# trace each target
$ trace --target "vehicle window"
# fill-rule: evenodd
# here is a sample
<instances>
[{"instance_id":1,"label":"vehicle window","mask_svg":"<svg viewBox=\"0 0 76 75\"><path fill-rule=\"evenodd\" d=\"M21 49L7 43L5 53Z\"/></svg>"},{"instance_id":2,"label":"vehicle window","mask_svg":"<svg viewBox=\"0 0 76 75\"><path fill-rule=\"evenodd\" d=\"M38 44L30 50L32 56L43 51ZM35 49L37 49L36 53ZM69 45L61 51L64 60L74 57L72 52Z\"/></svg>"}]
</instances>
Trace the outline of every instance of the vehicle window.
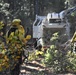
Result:
<instances>
[{"instance_id":1,"label":"vehicle window","mask_svg":"<svg viewBox=\"0 0 76 75\"><path fill-rule=\"evenodd\" d=\"M61 19L50 19L49 22L52 23L61 23Z\"/></svg>"},{"instance_id":2,"label":"vehicle window","mask_svg":"<svg viewBox=\"0 0 76 75\"><path fill-rule=\"evenodd\" d=\"M37 24L38 24L40 20L38 18L36 22L35 21L35 26L37 26Z\"/></svg>"}]
</instances>

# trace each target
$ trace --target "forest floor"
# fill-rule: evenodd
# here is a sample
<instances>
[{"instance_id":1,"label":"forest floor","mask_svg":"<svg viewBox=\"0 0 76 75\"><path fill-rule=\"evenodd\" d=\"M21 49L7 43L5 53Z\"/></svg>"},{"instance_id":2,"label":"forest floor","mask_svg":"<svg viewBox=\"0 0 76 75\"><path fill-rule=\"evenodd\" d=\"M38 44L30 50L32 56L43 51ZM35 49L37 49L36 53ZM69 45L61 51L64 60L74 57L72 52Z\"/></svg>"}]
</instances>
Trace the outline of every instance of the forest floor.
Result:
<instances>
[{"instance_id":1,"label":"forest floor","mask_svg":"<svg viewBox=\"0 0 76 75\"><path fill-rule=\"evenodd\" d=\"M43 58L44 57L39 57L39 58L33 61L25 63L27 62L24 62L21 66L20 74L18 75L76 75L76 74L69 73L65 73L57 74L52 72L52 70L50 70L50 68L44 66L41 62L41 61Z\"/></svg>"},{"instance_id":2,"label":"forest floor","mask_svg":"<svg viewBox=\"0 0 76 75\"><path fill-rule=\"evenodd\" d=\"M46 67L42 64L40 62L41 59L37 60L30 62L25 63L25 61L21 66L20 75L76 75L76 74L68 73L64 73L60 74L52 73L48 67Z\"/></svg>"}]
</instances>

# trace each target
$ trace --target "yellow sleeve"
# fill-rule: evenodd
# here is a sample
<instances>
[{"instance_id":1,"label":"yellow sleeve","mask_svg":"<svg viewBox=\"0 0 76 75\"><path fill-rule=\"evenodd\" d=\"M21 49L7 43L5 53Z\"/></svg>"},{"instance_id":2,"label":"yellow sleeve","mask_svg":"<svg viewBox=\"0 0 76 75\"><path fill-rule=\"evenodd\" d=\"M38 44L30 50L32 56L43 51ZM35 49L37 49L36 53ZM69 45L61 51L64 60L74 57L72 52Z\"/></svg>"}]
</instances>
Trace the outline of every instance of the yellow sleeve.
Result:
<instances>
[{"instance_id":1,"label":"yellow sleeve","mask_svg":"<svg viewBox=\"0 0 76 75\"><path fill-rule=\"evenodd\" d=\"M71 40L72 43L76 41L76 32L75 32Z\"/></svg>"},{"instance_id":2,"label":"yellow sleeve","mask_svg":"<svg viewBox=\"0 0 76 75\"><path fill-rule=\"evenodd\" d=\"M25 30L23 26L21 25L19 25L18 28L18 36L20 40L24 38L25 32Z\"/></svg>"}]
</instances>

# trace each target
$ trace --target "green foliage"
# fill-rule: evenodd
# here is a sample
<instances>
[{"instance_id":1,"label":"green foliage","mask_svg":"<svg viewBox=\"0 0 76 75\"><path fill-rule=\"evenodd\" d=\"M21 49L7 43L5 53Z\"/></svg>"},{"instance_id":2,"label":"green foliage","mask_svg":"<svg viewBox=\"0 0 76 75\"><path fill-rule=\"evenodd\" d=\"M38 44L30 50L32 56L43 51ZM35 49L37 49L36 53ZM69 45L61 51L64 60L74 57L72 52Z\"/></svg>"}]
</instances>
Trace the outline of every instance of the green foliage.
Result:
<instances>
[{"instance_id":1,"label":"green foliage","mask_svg":"<svg viewBox=\"0 0 76 75\"><path fill-rule=\"evenodd\" d=\"M31 61L35 60L39 57L34 53L36 52L31 52L33 53L29 53L29 55L28 60Z\"/></svg>"},{"instance_id":2,"label":"green foliage","mask_svg":"<svg viewBox=\"0 0 76 75\"><path fill-rule=\"evenodd\" d=\"M44 53L45 52L36 50L34 51L33 52L29 54L28 60L31 61L35 60L39 58L39 56L44 56Z\"/></svg>"},{"instance_id":3,"label":"green foliage","mask_svg":"<svg viewBox=\"0 0 76 75\"><path fill-rule=\"evenodd\" d=\"M23 26L22 28L22 24L21 26L18 22L16 23L15 21L15 27L17 27L17 30L15 32L11 32L9 35L8 37L8 35L4 35L4 37L0 32L0 72L5 71L3 70L10 69L11 70L15 68L15 66L19 63L19 59L22 58L22 53L24 48L25 48L27 41L32 37L29 35L28 34L25 38L24 35L25 34L24 31L25 33ZM0 27L2 30L3 25L4 26L3 22L0 22ZM13 28L13 26L10 27ZM7 33L9 32L8 30Z\"/></svg>"},{"instance_id":4,"label":"green foliage","mask_svg":"<svg viewBox=\"0 0 76 75\"><path fill-rule=\"evenodd\" d=\"M53 69L53 71L57 73L62 72L69 72L67 71L71 72L69 71L73 72L76 72L76 54L75 54L71 52L71 48L69 45L69 51L67 48L65 51L65 47L60 46L59 47L57 42L56 42L52 43L50 47L51 48L48 48L45 54L45 57L44 62L46 65L47 66ZM56 36L55 38L55 41L59 38L56 39ZM55 36L52 37L53 39L54 37ZM53 41L52 39L51 41ZM56 34L56 33L55 32L55 34ZM57 35L58 37L58 34ZM56 43L57 43L57 44L56 45Z\"/></svg>"},{"instance_id":5,"label":"green foliage","mask_svg":"<svg viewBox=\"0 0 76 75\"><path fill-rule=\"evenodd\" d=\"M45 75L45 73L41 71L37 72L32 72L31 75Z\"/></svg>"},{"instance_id":6,"label":"green foliage","mask_svg":"<svg viewBox=\"0 0 76 75\"><path fill-rule=\"evenodd\" d=\"M3 29L4 24L3 23L1 20L0 25L0 30Z\"/></svg>"},{"instance_id":7,"label":"green foliage","mask_svg":"<svg viewBox=\"0 0 76 75\"><path fill-rule=\"evenodd\" d=\"M75 16L76 13L73 12L71 15L71 16Z\"/></svg>"},{"instance_id":8,"label":"green foliage","mask_svg":"<svg viewBox=\"0 0 76 75\"><path fill-rule=\"evenodd\" d=\"M58 41L59 35L58 37L58 32L57 32L55 33L54 33L50 40L51 41L55 43L56 41L57 39Z\"/></svg>"}]
</instances>

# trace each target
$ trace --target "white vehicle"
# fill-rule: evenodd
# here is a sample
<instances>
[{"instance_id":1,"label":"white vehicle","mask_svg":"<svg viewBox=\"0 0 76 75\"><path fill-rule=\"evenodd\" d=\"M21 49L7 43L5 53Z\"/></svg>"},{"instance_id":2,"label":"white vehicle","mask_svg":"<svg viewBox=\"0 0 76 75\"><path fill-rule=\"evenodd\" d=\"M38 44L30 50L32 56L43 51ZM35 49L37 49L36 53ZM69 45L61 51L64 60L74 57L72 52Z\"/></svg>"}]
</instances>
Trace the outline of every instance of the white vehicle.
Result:
<instances>
[{"instance_id":1,"label":"white vehicle","mask_svg":"<svg viewBox=\"0 0 76 75\"><path fill-rule=\"evenodd\" d=\"M37 41L35 47L37 46L38 47L40 45L44 47L49 47L50 43L50 40L52 33L59 31L62 35L62 33L66 33L69 34L65 31L67 30L67 26L66 28L67 25L64 19L64 13L63 15L64 12L65 11L58 13L48 13L47 16L39 16L37 15L35 20L33 24L33 39L35 39Z\"/></svg>"}]
</instances>

